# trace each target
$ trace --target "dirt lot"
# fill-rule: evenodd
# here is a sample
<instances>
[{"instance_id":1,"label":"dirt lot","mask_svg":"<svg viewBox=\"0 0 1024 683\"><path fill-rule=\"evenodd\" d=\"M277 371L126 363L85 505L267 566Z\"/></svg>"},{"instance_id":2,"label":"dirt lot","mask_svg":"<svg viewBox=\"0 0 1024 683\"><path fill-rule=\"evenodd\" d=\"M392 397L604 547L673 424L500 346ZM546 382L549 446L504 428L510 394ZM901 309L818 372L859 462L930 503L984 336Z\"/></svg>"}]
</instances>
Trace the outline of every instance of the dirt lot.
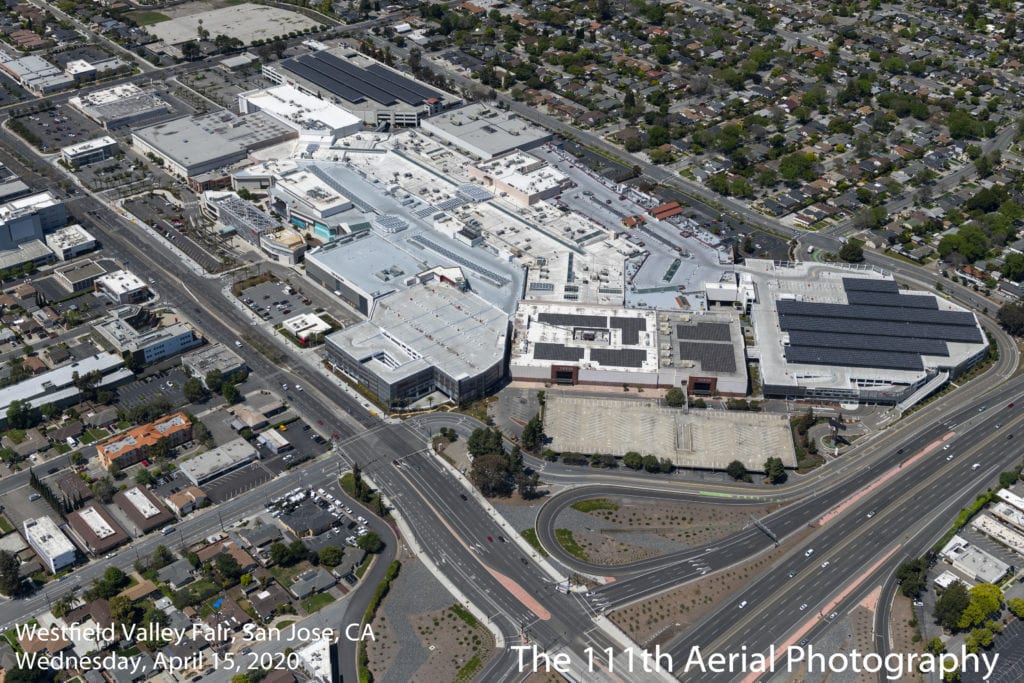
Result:
<instances>
[{"instance_id":1,"label":"dirt lot","mask_svg":"<svg viewBox=\"0 0 1024 683\"><path fill-rule=\"evenodd\" d=\"M750 524L751 517L761 518L778 509L779 505L746 506L736 507L632 501L628 499L614 499L619 506L617 510L597 510L586 513L603 523L590 531L573 529L574 537L593 562L617 565L636 561L663 554L666 546L647 545L637 538L638 534L650 535L686 547L702 547L728 536Z\"/></svg>"},{"instance_id":2,"label":"dirt lot","mask_svg":"<svg viewBox=\"0 0 1024 683\"><path fill-rule=\"evenodd\" d=\"M893 642L892 652L902 652L906 653L922 651L924 643L912 641L919 629L911 625L915 618L911 599L898 593L893 603L891 614L890 630ZM921 675L915 672L913 680L922 680Z\"/></svg>"},{"instance_id":3,"label":"dirt lot","mask_svg":"<svg viewBox=\"0 0 1024 683\"><path fill-rule=\"evenodd\" d=\"M431 652L426 663L419 668L413 680L434 681L470 681L484 667L494 652L494 636L481 624L471 626L449 608L414 616L411 621L423 644Z\"/></svg>"},{"instance_id":4,"label":"dirt lot","mask_svg":"<svg viewBox=\"0 0 1024 683\"><path fill-rule=\"evenodd\" d=\"M795 546L800 544L815 530L807 528L791 538L784 544L746 564L720 571L633 605L610 613L608 617L643 647L652 647L656 644L666 644L676 635L687 630L715 610L735 592L773 564Z\"/></svg>"}]
</instances>

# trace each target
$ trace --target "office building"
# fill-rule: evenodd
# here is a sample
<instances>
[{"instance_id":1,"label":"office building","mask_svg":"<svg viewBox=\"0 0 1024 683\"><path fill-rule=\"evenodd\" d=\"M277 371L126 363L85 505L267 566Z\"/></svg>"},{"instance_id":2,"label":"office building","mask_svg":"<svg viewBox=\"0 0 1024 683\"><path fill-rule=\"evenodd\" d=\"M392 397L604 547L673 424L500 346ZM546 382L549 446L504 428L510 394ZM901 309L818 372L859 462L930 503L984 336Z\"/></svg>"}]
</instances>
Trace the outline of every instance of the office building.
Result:
<instances>
[{"instance_id":1,"label":"office building","mask_svg":"<svg viewBox=\"0 0 1024 683\"><path fill-rule=\"evenodd\" d=\"M59 229L46 236L45 242L59 260L66 261L96 248L97 244L94 236L77 223L63 228ZM85 289L91 288L91 282ZM71 291L79 291L72 288Z\"/></svg>"},{"instance_id":2,"label":"office building","mask_svg":"<svg viewBox=\"0 0 1024 683\"><path fill-rule=\"evenodd\" d=\"M52 573L56 573L65 567L74 564L76 557L76 548L52 520L45 516L34 519L27 519L24 524L24 532L26 540L36 553L42 562Z\"/></svg>"},{"instance_id":3,"label":"office building","mask_svg":"<svg viewBox=\"0 0 1024 683\"><path fill-rule=\"evenodd\" d=\"M61 148L61 157L64 162L75 168L107 159L119 153L118 142L108 135Z\"/></svg>"}]
</instances>

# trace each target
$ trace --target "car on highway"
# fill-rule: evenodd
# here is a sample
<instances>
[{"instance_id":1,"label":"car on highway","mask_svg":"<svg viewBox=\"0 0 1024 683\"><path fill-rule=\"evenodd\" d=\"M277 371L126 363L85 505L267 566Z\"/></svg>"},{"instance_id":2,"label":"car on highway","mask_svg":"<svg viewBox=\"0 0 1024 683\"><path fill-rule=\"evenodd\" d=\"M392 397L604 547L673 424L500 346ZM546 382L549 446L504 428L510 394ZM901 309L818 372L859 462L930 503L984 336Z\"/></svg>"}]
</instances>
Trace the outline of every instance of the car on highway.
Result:
<instances>
[{"instance_id":1,"label":"car on highway","mask_svg":"<svg viewBox=\"0 0 1024 683\"><path fill-rule=\"evenodd\" d=\"M805 557L809 557L814 554L814 550L812 547L805 552Z\"/></svg>"},{"instance_id":2,"label":"car on highway","mask_svg":"<svg viewBox=\"0 0 1024 683\"><path fill-rule=\"evenodd\" d=\"M808 639L804 638L806 639L801 640L799 644L802 647L807 645L809 641L809 639Z\"/></svg>"},{"instance_id":3,"label":"car on highway","mask_svg":"<svg viewBox=\"0 0 1024 683\"><path fill-rule=\"evenodd\" d=\"M808 604L806 603L804 603L800 605L799 609L800 611L804 611L808 608Z\"/></svg>"},{"instance_id":4,"label":"car on highway","mask_svg":"<svg viewBox=\"0 0 1024 683\"><path fill-rule=\"evenodd\" d=\"M1014 407L1014 403L1012 402L1007 405L1008 410L1009 409L1011 409Z\"/></svg>"},{"instance_id":5,"label":"car on highway","mask_svg":"<svg viewBox=\"0 0 1024 683\"><path fill-rule=\"evenodd\" d=\"M830 561L826 560L826 561L822 563L821 568L823 569L827 568L830 564Z\"/></svg>"},{"instance_id":6,"label":"car on highway","mask_svg":"<svg viewBox=\"0 0 1024 683\"><path fill-rule=\"evenodd\" d=\"M869 519L873 517L876 514L874 510L872 510L867 513L866 517Z\"/></svg>"},{"instance_id":7,"label":"car on highway","mask_svg":"<svg viewBox=\"0 0 1024 683\"><path fill-rule=\"evenodd\" d=\"M791 578L795 577L796 573L795 571L791 571L788 573L788 577Z\"/></svg>"},{"instance_id":8,"label":"car on highway","mask_svg":"<svg viewBox=\"0 0 1024 683\"><path fill-rule=\"evenodd\" d=\"M746 607L748 603L748 601L744 600L739 603L738 606L739 609L742 609Z\"/></svg>"},{"instance_id":9,"label":"car on highway","mask_svg":"<svg viewBox=\"0 0 1024 683\"><path fill-rule=\"evenodd\" d=\"M949 454L946 458L947 461L951 461L954 457L954 454Z\"/></svg>"},{"instance_id":10,"label":"car on highway","mask_svg":"<svg viewBox=\"0 0 1024 683\"><path fill-rule=\"evenodd\" d=\"M976 470L980 468L980 463L974 463L972 466L972 470Z\"/></svg>"},{"instance_id":11,"label":"car on highway","mask_svg":"<svg viewBox=\"0 0 1024 683\"><path fill-rule=\"evenodd\" d=\"M828 620L833 620L838 616L838 612L833 611L828 617Z\"/></svg>"},{"instance_id":12,"label":"car on highway","mask_svg":"<svg viewBox=\"0 0 1024 683\"><path fill-rule=\"evenodd\" d=\"M493 537L491 536L487 536L487 541L489 542L493 542Z\"/></svg>"},{"instance_id":13,"label":"car on highway","mask_svg":"<svg viewBox=\"0 0 1024 683\"><path fill-rule=\"evenodd\" d=\"M949 450L950 446L950 444L947 444L943 446L943 450Z\"/></svg>"},{"instance_id":14,"label":"car on highway","mask_svg":"<svg viewBox=\"0 0 1024 683\"><path fill-rule=\"evenodd\" d=\"M997 429L1001 428L1002 424L1001 423L997 423L995 426L996 430Z\"/></svg>"}]
</instances>

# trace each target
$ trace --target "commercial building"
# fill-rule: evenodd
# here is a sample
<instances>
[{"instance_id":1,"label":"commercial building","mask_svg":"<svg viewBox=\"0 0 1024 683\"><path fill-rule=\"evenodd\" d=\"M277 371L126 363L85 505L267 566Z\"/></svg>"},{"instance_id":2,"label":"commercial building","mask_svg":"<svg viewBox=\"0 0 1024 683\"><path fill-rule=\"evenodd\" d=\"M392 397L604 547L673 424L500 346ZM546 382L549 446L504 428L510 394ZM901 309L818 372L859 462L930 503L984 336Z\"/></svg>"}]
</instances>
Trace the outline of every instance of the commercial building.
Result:
<instances>
[{"instance_id":1,"label":"commercial building","mask_svg":"<svg viewBox=\"0 0 1024 683\"><path fill-rule=\"evenodd\" d=\"M306 499L301 502L292 510L281 515L280 521L291 533L298 537L317 536L329 530L337 521L337 517L321 508L310 500Z\"/></svg>"},{"instance_id":2,"label":"commercial building","mask_svg":"<svg viewBox=\"0 0 1024 683\"><path fill-rule=\"evenodd\" d=\"M271 260L288 265L296 265L303 260L306 249L306 242L304 237L296 231L285 228L277 231L261 234L259 238L259 246Z\"/></svg>"},{"instance_id":3,"label":"commercial building","mask_svg":"<svg viewBox=\"0 0 1024 683\"><path fill-rule=\"evenodd\" d=\"M69 98L68 103L86 116L106 129L111 130L129 125L136 126L171 113L171 107L157 95L132 83L127 83Z\"/></svg>"},{"instance_id":4,"label":"commercial building","mask_svg":"<svg viewBox=\"0 0 1024 683\"><path fill-rule=\"evenodd\" d=\"M280 222L266 213L253 203L240 197L236 193L228 191L210 190L202 193L202 205L205 213L229 228L233 228L236 234L251 244L256 245L264 234L281 230Z\"/></svg>"},{"instance_id":5,"label":"commercial building","mask_svg":"<svg viewBox=\"0 0 1024 683\"><path fill-rule=\"evenodd\" d=\"M64 204L48 191L18 198L0 206L0 250L12 249L25 242L44 239L45 234L65 226L67 222L67 216Z\"/></svg>"},{"instance_id":6,"label":"commercial building","mask_svg":"<svg viewBox=\"0 0 1024 683\"><path fill-rule=\"evenodd\" d=\"M192 423L184 412L178 412L134 428L98 443L96 449L100 464L105 468L115 463L123 469L144 459L149 448L156 445L161 439L166 439L168 446L174 447L192 439Z\"/></svg>"},{"instance_id":7,"label":"commercial building","mask_svg":"<svg viewBox=\"0 0 1024 683\"><path fill-rule=\"evenodd\" d=\"M123 513L141 535L176 519L174 515L168 511L152 493L142 486L137 486L115 493L112 501Z\"/></svg>"},{"instance_id":8,"label":"commercial building","mask_svg":"<svg viewBox=\"0 0 1024 683\"><path fill-rule=\"evenodd\" d=\"M339 190L337 183L330 182L328 177L315 165L308 168L297 168L274 174L273 183L268 189L273 209L287 218L288 222L297 228L310 230L319 236L326 236L332 233L331 228L337 225L339 220L338 215L353 208L353 201Z\"/></svg>"},{"instance_id":9,"label":"commercial building","mask_svg":"<svg viewBox=\"0 0 1024 683\"><path fill-rule=\"evenodd\" d=\"M120 304L129 304L141 302L149 298L150 293L144 281L133 273L124 269L111 272L97 278L94 283L94 288L96 292L106 295L112 302Z\"/></svg>"},{"instance_id":10,"label":"commercial building","mask_svg":"<svg viewBox=\"0 0 1024 683\"><path fill-rule=\"evenodd\" d=\"M421 129L452 144L481 159L488 160L515 150L528 150L551 140L553 136L551 132L536 126L516 114L480 102L446 111L421 122Z\"/></svg>"},{"instance_id":11,"label":"commercial building","mask_svg":"<svg viewBox=\"0 0 1024 683\"><path fill-rule=\"evenodd\" d=\"M163 327L142 331L137 330L125 320L115 315L110 318L94 325L94 330L99 334L122 356L130 354L137 365L147 365L178 354L201 345L203 341L187 323L179 322Z\"/></svg>"},{"instance_id":12,"label":"commercial building","mask_svg":"<svg viewBox=\"0 0 1024 683\"><path fill-rule=\"evenodd\" d=\"M72 533L88 552L94 555L100 555L120 546L129 540L128 534L122 529L108 512L99 503L94 503L70 513L66 517Z\"/></svg>"},{"instance_id":13,"label":"commercial building","mask_svg":"<svg viewBox=\"0 0 1024 683\"><path fill-rule=\"evenodd\" d=\"M151 154L162 161L167 170L183 178L187 178L224 168L243 160L253 151L284 142L297 137L295 130L263 112L240 116L228 111L217 111L207 114L180 118L133 130L133 146L141 155Z\"/></svg>"},{"instance_id":14,"label":"commercial building","mask_svg":"<svg viewBox=\"0 0 1024 683\"><path fill-rule=\"evenodd\" d=\"M975 314L931 293L902 290L892 278L871 269L814 264L781 264L768 261L747 260L745 268L752 273L758 301L750 308L765 397L839 401L865 401L909 407L967 370L987 354L988 345Z\"/></svg>"},{"instance_id":15,"label":"commercial building","mask_svg":"<svg viewBox=\"0 0 1024 683\"><path fill-rule=\"evenodd\" d=\"M282 322L283 326L286 331L304 343L306 343L329 331L332 327L317 315L309 313L305 313L292 317Z\"/></svg>"},{"instance_id":16,"label":"commercial building","mask_svg":"<svg viewBox=\"0 0 1024 683\"><path fill-rule=\"evenodd\" d=\"M1005 576L1009 569L1009 565L984 550L972 545L968 540L956 534L941 551L940 556L970 580L983 583L997 583Z\"/></svg>"},{"instance_id":17,"label":"commercial building","mask_svg":"<svg viewBox=\"0 0 1024 683\"><path fill-rule=\"evenodd\" d=\"M419 125L420 119L437 113L457 103L457 99L414 80L383 64L351 50L336 54L329 50L320 50L282 61L278 64L263 67L263 75L276 84L290 84L313 96L322 95L372 126L388 125L395 127Z\"/></svg>"},{"instance_id":18,"label":"commercial building","mask_svg":"<svg viewBox=\"0 0 1024 683\"><path fill-rule=\"evenodd\" d=\"M116 155L119 151L118 142L108 135L61 148L61 156L63 161L73 167L83 166L107 159Z\"/></svg>"},{"instance_id":19,"label":"commercial building","mask_svg":"<svg viewBox=\"0 0 1024 683\"><path fill-rule=\"evenodd\" d=\"M285 84L270 88L246 92L238 95L239 113L246 114L263 111L296 131L302 140L331 145L336 138L350 136L363 128L362 119L353 115L341 107L329 101L306 93L291 85Z\"/></svg>"},{"instance_id":20,"label":"commercial building","mask_svg":"<svg viewBox=\"0 0 1024 683\"><path fill-rule=\"evenodd\" d=\"M286 451L292 448L292 446L283 435L277 429L269 429L257 435L257 441L262 447L266 448L272 453L276 455Z\"/></svg>"},{"instance_id":21,"label":"commercial building","mask_svg":"<svg viewBox=\"0 0 1024 683\"><path fill-rule=\"evenodd\" d=\"M7 73L10 77L37 96L42 96L71 87L76 83L73 78L67 75L59 68L41 57L34 55L29 55L16 59L6 59L0 62L0 69Z\"/></svg>"},{"instance_id":22,"label":"commercial building","mask_svg":"<svg viewBox=\"0 0 1024 683\"><path fill-rule=\"evenodd\" d=\"M94 289L95 281L107 273L104 267L92 260L83 260L61 266L54 269L55 279L70 292L84 291Z\"/></svg>"},{"instance_id":23,"label":"commercial building","mask_svg":"<svg viewBox=\"0 0 1024 683\"><path fill-rule=\"evenodd\" d=\"M7 202L31 193L30 188L12 171L1 163L0 166L0 203Z\"/></svg>"},{"instance_id":24,"label":"commercial building","mask_svg":"<svg viewBox=\"0 0 1024 683\"><path fill-rule=\"evenodd\" d=\"M55 231L46 236L45 243L60 260L65 261L92 250L96 248L97 243L93 235L77 223ZM91 283L83 289L89 289ZM80 291L72 288L71 291Z\"/></svg>"},{"instance_id":25,"label":"commercial building","mask_svg":"<svg viewBox=\"0 0 1024 683\"><path fill-rule=\"evenodd\" d=\"M685 387L692 396L744 396L748 387L742 335L737 317L707 314L700 316L674 312L523 301L516 312L510 362L512 379L559 384L632 385L662 387Z\"/></svg>"},{"instance_id":26,"label":"commercial building","mask_svg":"<svg viewBox=\"0 0 1024 683\"><path fill-rule=\"evenodd\" d=\"M530 206L540 201L558 195L568 186L570 181L567 175L553 167L549 167L545 161L521 151L514 151L502 156L493 158L470 166L468 172L470 177L478 180L485 186L490 187L500 196L506 196L521 206Z\"/></svg>"},{"instance_id":27,"label":"commercial building","mask_svg":"<svg viewBox=\"0 0 1024 683\"><path fill-rule=\"evenodd\" d=\"M209 480L238 468L255 459L257 454L254 448L244 439L238 438L211 450L179 463L179 468L195 485L199 486Z\"/></svg>"},{"instance_id":28,"label":"commercial building","mask_svg":"<svg viewBox=\"0 0 1024 683\"><path fill-rule=\"evenodd\" d=\"M84 376L95 371L101 374L100 387L112 386L123 379L133 377L132 373L123 369L124 360L119 356L103 352L40 374L13 385L0 389L0 426L6 423L6 413L12 402L16 401L27 402L32 408L38 408L47 403L51 403L60 408L78 402L81 392L74 384L75 375Z\"/></svg>"},{"instance_id":29,"label":"commercial building","mask_svg":"<svg viewBox=\"0 0 1024 683\"><path fill-rule=\"evenodd\" d=\"M198 378L205 383L205 378L207 374L215 370L219 371L224 378L228 377L236 372L245 370L246 366L244 361L240 356L223 344L217 343L212 343L190 352L182 356L182 366L190 375Z\"/></svg>"},{"instance_id":30,"label":"commercial building","mask_svg":"<svg viewBox=\"0 0 1024 683\"><path fill-rule=\"evenodd\" d=\"M209 502L208 496L201 488L194 486L190 486L171 494L164 499L168 506L177 516L181 517Z\"/></svg>"},{"instance_id":31,"label":"commercial building","mask_svg":"<svg viewBox=\"0 0 1024 683\"><path fill-rule=\"evenodd\" d=\"M74 545L49 517L44 516L36 519L27 519L24 523L24 534L26 540L43 563L52 573L56 573L65 567L74 564L76 557L76 549Z\"/></svg>"},{"instance_id":32,"label":"commercial building","mask_svg":"<svg viewBox=\"0 0 1024 683\"><path fill-rule=\"evenodd\" d=\"M368 320L331 334L326 339L327 358L334 366L365 386L385 404L400 406L439 390L456 403L471 401L490 394L505 377L508 348L508 316L475 294L442 283L429 281L411 286L398 294L379 300Z\"/></svg>"}]
</instances>

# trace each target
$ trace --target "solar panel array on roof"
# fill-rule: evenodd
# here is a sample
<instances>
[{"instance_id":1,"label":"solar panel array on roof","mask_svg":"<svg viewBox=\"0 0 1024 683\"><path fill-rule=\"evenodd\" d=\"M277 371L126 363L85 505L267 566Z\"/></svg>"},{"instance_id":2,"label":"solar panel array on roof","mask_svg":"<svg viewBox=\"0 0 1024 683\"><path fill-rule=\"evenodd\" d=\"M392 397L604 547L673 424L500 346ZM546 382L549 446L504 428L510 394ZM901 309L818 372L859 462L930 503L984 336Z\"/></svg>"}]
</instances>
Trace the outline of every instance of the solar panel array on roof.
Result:
<instances>
[{"instance_id":1,"label":"solar panel array on roof","mask_svg":"<svg viewBox=\"0 0 1024 683\"><path fill-rule=\"evenodd\" d=\"M924 367L920 355L912 353L904 353L888 351L810 347L796 347L791 346L784 348L787 361L794 363L836 365L840 366L921 371Z\"/></svg>"},{"instance_id":2,"label":"solar panel array on roof","mask_svg":"<svg viewBox=\"0 0 1024 683\"><path fill-rule=\"evenodd\" d=\"M892 280L880 280L864 278L842 278L844 288L847 292L854 291L870 291L884 293L898 293L899 289L898 284Z\"/></svg>"},{"instance_id":3,"label":"solar panel array on roof","mask_svg":"<svg viewBox=\"0 0 1024 683\"><path fill-rule=\"evenodd\" d=\"M639 343L639 335L640 331L646 331L646 318L609 317L610 328L622 329L622 344L635 345Z\"/></svg>"},{"instance_id":4,"label":"solar panel array on roof","mask_svg":"<svg viewBox=\"0 0 1024 683\"><path fill-rule=\"evenodd\" d=\"M940 310L934 297L899 294L895 282L848 278L843 278L849 305L782 300L777 302L780 329L789 334L789 344L784 351L787 361L794 363L916 371L924 370L923 355L949 357L948 342L983 343L983 338L973 313Z\"/></svg>"},{"instance_id":5,"label":"solar panel array on roof","mask_svg":"<svg viewBox=\"0 0 1024 683\"><path fill-rule=\"evenodd\" d=\"M916 308L938 310L937 300L931 296L915 296L854 290L847 292L847 300L849 304L857 304L906 308Z\"/></svg>"},{"instance_id":6,"label":"solar panel array on roof","mask_svg":"<svg viewBox=\"0 0 1024 683\"><path fill-rule=\"evenodd\" d=\"M603 366L630 367L637 368L642 367L643 363L646 359L647 355L646 351L634 349L602 349L592 348L590 354L590 360L594 361Z\"/></svg>"},{"instance_id":7,"label":"solar panel array on roof","mask_svg":"<svg viewBox=\"0 0 1024 683\"><path fill-rule=\"evenodd\" d=\"M567 361L581 361L584 355L584 349L567 347L561 344L547 343L538 342L534 344L534 351L533 355L535 359L540 360Z\"/></svg>"},{"instance_id":8,"label":"solar panel array on roof","mask_svg":"<svg viewBox=\"0 0 1024 683\"><path fill-rule=\"evenodd\" d=\"M394 105L400 101L409 105L416 106L431 98L443 98L441 94L376 64L363 69L324 50L286 60L281 64L288 70L335 95L349 102L357 103L369 99L386 106Z\"/></svg>"},{"instance_id":9,"label":"solar panel array on roof","mask_svg":"<svg viewBox=\"0 0 1024 683\"><path fill-rule=\"evenodd\" d=\"M713 341L720 341L727 342L731 341L731 335L728 323L711 323L701 322L694 324L680 324L676 326L677 337L680 339Z\"/></svg>"},{"instance_id":10,"label":"solar panel array on roof","mask_svg":"<svg viewBox=\"0 0 1024 683\"><path fill-rule=\"evenodd\" d=\"M701 371L730 373L737 371L733 346L729 344L690 342L679 342L680 358L700 362Z\"/></svg>"},{"instance_id":11,"label":"solar panel array on roof","mask_svg":"<svg viewBox=\"0 0 1024 683\"><path fill-rule=\"evenodd\" d=\"M886 306L852 305L817 303L789 300L781 300L776 303L780 319L791 316L806 316L820 318L878 321L948 325L957 325L975 327L976 323L973 313L913 308L895 308Z\"/></svg>"},{"instance_id":12,"label":"solar panel array on roof","mask_svg":"<svg viewBox=\"0 0 1024 683\"><path fill-rule=\"evenodd\" d=\"M565 327L577 327L608 328L607 316L594 316L543 312L538 314L538 321L548 324Z\"/></svg>"},{"instance_id":13,"label":"solar panel array on roof","mask_svg":"<svg viewBox=\"0 0 1024 683\"><path fill-rule=\"evenodd\" d=\"M847 334L798 330L789 331L790 344L794 346L806 346L826 348L843 348L886 351L914 352L927 355L949 356L947 344L942 339L927 338L879 336L862 334Z\"/></svg>"}]
</instances>

